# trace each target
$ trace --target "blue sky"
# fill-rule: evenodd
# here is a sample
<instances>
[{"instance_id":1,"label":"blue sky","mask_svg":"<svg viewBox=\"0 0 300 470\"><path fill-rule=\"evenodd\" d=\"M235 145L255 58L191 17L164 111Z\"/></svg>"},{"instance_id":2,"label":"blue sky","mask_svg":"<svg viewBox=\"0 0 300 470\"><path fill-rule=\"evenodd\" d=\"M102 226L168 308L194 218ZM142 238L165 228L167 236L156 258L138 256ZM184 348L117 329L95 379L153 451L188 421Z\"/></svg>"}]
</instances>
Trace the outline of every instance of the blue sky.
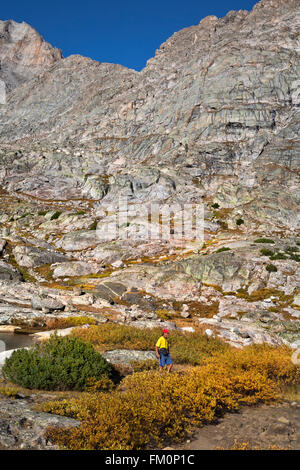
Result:
<instances>
[{"instance_id":1,"label":"blue sky","mask_svg":"<svg viewBox=\"0 0 300 470\"><path fill-rule=\"evenodd\" d=\"M13 0L9 2L2 2L0 20L13 19L18 22L25 21L33 26L48 42L62 50L64 57L74 54L80 54L102 62L118 63L133 69L139 70L144 67L147 60L153 56L160 45L176 31L189 26L198 24L204 17L214 14L219 17L224 17L229 10L251 10L258 0L211 0L207 2L199 0L153 0L145 2L136 0L113 0L109 1L93 0L55 0L43 3L39 0Z\"/></svg>"}]
</instances>

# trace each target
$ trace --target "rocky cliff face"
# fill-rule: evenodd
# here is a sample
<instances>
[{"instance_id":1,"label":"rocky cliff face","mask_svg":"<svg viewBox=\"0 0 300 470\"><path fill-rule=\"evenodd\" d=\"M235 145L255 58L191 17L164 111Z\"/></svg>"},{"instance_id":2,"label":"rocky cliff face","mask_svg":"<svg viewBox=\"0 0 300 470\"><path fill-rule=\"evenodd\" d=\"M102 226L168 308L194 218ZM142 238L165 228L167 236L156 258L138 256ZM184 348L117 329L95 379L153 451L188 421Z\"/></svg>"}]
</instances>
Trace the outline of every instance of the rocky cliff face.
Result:
<instances>
[{"instance_id":1,"label":"rocky cliff face","mask_svg":"<svg viewBox=\"0 0 300 470\"><path fill-rule=\"evenodd\" d=\"M20 24L11 20L6 21L0 21L0 58L1 62L0 77L6 84L7 91L10 91L30 79L37 76L46 69L62 58L61 52L44 41L37 31L24 22Z\"/></svg>"},{"instance_id":2,"label":"rocky cliff face","mask_svg":"<svg viewBox=\"0 0 300 470\"><path fill-rule=\"evenodd\" d=\"M300 12L299 0L261 0L252 11L229 12L223 19L212 16L204 19L197 25L179 31L164 43L140 73L118 65L101 63L76 55L62 59L59 52L47 44L28 25L5 22L0 23L0 51L2 74L10 90L6 105L0 106L0 178L2 201L1 213L3 248L3 302L7 302L7 276L18 283L16 269L23 270L26 279L48 289L59 286L68 289L79 284L92 291L97 305L89 309L96 312L103 302L113 303L120 320L157 321L156 311L164 311L164 319L192 315L190 323L206 315L217 330L223 325L228 338L238 344L254 341L286 341L292 344L299 339L299 309L297 297L300 291L299 251L299 122L300 88L299 34ZM204 206L205 245L186 236L184 240L171 236L169 241L143 239L147 217L143 216L120 226L119 233L105 244L100 236L114 212L119 196L125 196L140 208L148 207L150 203L195 203ZM253 331L244 337L231 331L248 313L253 315ZM47 290L40 295L56 295L64 305L80 309L70 294L62 299L56 290ZM267 237L268 244L253 243L256 239ZM84 307L94 304L89 297ZM296 330L289 334L290 322ZM230 253L216 252L225 247ZM277 329L280 335L268 336ZM259 322L268 315L269 322ZM65 257L59 262L58 255Z\"/></svg>"}]
</instances>

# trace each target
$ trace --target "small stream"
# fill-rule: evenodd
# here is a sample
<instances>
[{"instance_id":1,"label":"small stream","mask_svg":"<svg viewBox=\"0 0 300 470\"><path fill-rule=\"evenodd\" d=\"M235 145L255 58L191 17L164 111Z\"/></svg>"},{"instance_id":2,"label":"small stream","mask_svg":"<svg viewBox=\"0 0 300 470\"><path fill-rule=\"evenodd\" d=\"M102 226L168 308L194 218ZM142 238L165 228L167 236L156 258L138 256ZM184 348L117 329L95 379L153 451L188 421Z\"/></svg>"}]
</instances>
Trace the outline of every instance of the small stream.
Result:
<instances>
[{"instance_id":1,"label":"small stream","mask_svg":"<svg viewBox=\"0 0 300 470\"><path fill-rule=\"evenodd\" d=\"M31 336L24 334L4 333L0 333L0 352L3 351L14 349L31 346L31 345L35 344L35 341Z\"/></svg>"}]
</instances>

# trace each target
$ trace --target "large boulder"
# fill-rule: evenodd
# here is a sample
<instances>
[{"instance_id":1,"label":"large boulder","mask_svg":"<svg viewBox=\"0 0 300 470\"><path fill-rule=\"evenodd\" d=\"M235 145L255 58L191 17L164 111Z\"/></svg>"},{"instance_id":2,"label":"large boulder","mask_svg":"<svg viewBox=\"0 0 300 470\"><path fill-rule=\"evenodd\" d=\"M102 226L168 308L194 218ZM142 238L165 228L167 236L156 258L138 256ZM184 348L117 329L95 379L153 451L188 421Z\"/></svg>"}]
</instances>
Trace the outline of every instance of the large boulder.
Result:
<instances>
[{"instance_id":1,"label":"large boulder","mask_svg":"<svg viewBox=\"0 0 300 470\"><path fill-rule=\"evenodd\" d=\"M12 266L4 261L1 260L0 263L0 280L8 281L13 280L17 281L18 280L22 280L22 276L19 271L18 271Z\"/></svg>"},{"instance_id":2,"label":"large boulder","mask_svg":"<svg viewBox=\"0 0 300 470\"><path fill-rule=\"evenodd\" d=\"M18 399L6 398L1 398L0 421L0 447L5 449L16 450L53 450L59 448L45 437L45 431L52 426L65 428L66 427L70 428L81 424L77 420L70 418L32 410L32 405L31 401L23 397Z\"/></svg>"},{"instance_id":3,"label":"large boulder","mask_svg":"<svg viewBox=\"0 0 300 470\"><path fill-rule=\"evenodd\" d=\"M100 264L94 263L89 263L81 261L65 262L50 266L53 270L53 275L55 278L60 277L64 277L83 276L95 273L95 274L101 272L102 269Z\"/></svg>"},{"instance_id":4,"label":"large boulder","mask_svg":"<svg viewBox=\"0 0 300 470\"><path fill-rule=\"evenodd\" d=\"M45 250L39 248L28 246L20 245L14 246L13 253L17 263L21 266L30 268L34 267L38 267L47 264L64 261L68 258L64 254L57 252L45 249Z\"/></svg>"}]
</instances>

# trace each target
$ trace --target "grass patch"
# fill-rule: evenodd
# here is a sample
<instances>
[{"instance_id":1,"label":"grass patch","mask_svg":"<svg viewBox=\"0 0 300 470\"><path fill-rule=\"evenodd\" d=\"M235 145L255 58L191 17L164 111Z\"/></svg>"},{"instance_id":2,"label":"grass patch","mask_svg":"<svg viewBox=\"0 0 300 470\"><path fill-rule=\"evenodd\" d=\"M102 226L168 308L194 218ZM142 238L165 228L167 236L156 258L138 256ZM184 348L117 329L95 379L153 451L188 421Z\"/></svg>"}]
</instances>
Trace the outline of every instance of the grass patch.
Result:
<instances>
[{"instance_id":1,"label":"grass patch","mask_svg":"<svg viewBox=\"0 0 300 470\"><path fill-rule=\"evenodd\" d=\"M219 312L219 301L211 303L212 304L201 303L196 301L192 301L190 302L185 302L188 306L189 308L189 312L193 317L193 315L197 315L203 318L210 318L212 317ZM181 303L179 302L173 302L174 308L176 308L176 310L180 311L182 310L182 306L184 302Z\"/></svg>"},{"instance_id":2,"label":"grass patch","mask_svg":"<svg viewBox=\"0 0 300 470\"><path fill-rule=\"evenodd\" d=\"M249 295L246 289L241 288L237 290L237 294L235 295L239 298L244 298L247 302L256 301L261 301L272 296L277 297L281 300L287 300L291 298L293 296L287 296L282 292L276 289L262 288L255 291L250 294Z\"/></svg>"}]
</instances>

